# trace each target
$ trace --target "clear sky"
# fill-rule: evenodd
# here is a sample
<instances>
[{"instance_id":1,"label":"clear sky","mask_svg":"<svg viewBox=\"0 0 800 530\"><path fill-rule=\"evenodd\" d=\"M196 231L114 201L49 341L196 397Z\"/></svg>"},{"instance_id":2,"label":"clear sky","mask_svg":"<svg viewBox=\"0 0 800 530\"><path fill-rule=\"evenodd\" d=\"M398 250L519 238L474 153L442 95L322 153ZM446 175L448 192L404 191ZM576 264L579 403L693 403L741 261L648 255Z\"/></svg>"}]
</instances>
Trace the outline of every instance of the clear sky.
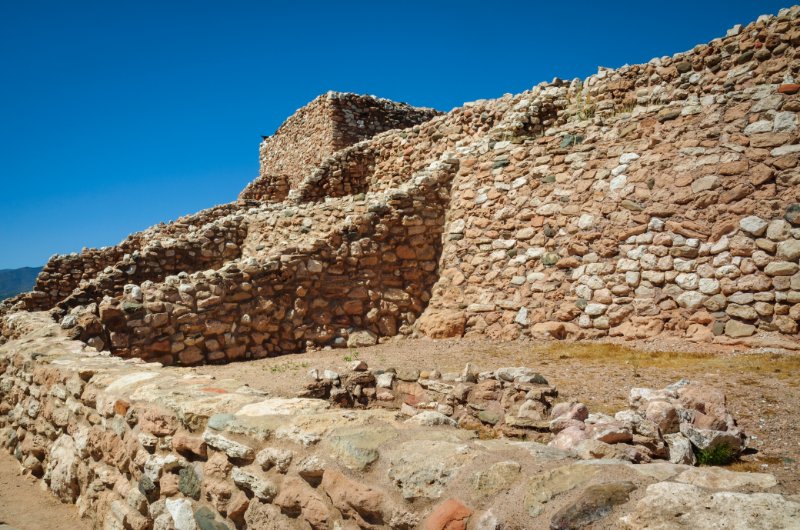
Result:
<instances>
[{"instance_id":1,"label":"clear sky","mask_svg":"<svg viewBox=\"0 0 800 530\"><path fill-rule=\"evenodd\" d=\"M7 0L0 5L0 269L44 264L50 255L117 243L131 232L233 199L257 175L259 134L272 134L285 118L319 94L331 90L367 93L446 111L467 101L519 92L557 76L566 79L591 75L598 65L616 67L682 51L724 34L727 28L790 5L768 0L637 2L570 1L566 2L450 1L293 2L245 1L69 1Z\"/></svg>"}]
</instances>

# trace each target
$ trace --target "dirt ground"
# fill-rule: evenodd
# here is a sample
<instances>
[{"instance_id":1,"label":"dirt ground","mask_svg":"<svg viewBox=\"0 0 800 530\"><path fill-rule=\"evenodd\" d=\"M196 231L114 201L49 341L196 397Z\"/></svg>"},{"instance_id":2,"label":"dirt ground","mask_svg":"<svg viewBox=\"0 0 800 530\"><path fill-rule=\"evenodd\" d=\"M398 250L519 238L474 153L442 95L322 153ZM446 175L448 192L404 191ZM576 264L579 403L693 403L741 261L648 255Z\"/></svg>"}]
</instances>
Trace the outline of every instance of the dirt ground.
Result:
<instances>
[{"instance_id":1,"label":"dirt ground","mask_svg":"<svg viewBox=\"0 0 800 530\"><path fill-rule=\"evenodd\" d=\"M6 525L18 530L50 530L58 528L81 530L92 528L90 522L79 518L75 505L62 504L52 493L42 489L39 481L29 476L21 476L19 463L3 449L0 453L0 530Z\"/></svg>"},{"instance_id":2,"label":"dirt ground","mask_svg":"<svg viewBox=\"0 0 800 530\"><path fill-rule=\"evenodd\" d=\"M613 413L625 407L630 389L634 387L662 388L681 379L701 381L723 389L727 396L729 409L750 437L748 444L751 450L730 467L740 471L762 471L774 474L779 480L779 491L791 494L800 493L800 354L760 350L740 350L681 342L659 342L628 344L602 343L497 343L486 340L453 340L439 341L417 339L413 340L394 340L370 348L326 350L226 365L189 368L183 370L212 375L218 378L234 378L276 396L293 396L307 381L307 370L315 368L343 371L351 359L365 360L371 368L412 368L445 372L460 372L469 361L480 370L490 370L505 366L527 366L537 369L559 390L559 400L579 400L588 405L590 412Z\"/></svg>"}]
</instances>

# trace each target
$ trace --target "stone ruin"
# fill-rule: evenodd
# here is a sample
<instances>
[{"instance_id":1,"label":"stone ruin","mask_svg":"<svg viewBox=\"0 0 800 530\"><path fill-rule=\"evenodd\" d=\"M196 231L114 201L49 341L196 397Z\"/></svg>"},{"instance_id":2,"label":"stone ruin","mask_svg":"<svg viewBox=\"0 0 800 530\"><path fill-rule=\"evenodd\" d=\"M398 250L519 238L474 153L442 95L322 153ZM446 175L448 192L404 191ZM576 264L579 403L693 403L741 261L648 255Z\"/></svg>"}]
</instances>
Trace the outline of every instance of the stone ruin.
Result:
<instances>
[{"instance_id":1,"label":"stone ruin","mask_svg":"<svg viewBox=\"0 0 800 530\"><path fill-rule=\"evenodd\" d=\"M800 311L800 158L796 45L800 29L791 9L782 16L768 17L686 52L615 70L603 69L584 80L546 82L520 94L468 103L445 114L368 96L328 93L303 108L260 144L261 175L243 191L239 200L136 233L117 246L52 257L38 278L34 290L6 303L5 310L50 310L82 340L118 355L175 364L222 362L356 343L371 343L393 336L589 339L672 336L701 341L797 348Z\"/></svg>"},{"instance_id":2,"label":"stone ruin","mask_svg":"<svg viewBox=\"0 0 800 530\"><path fill-rule=\"evenodd\" d=\"M261 530L358 529L491 530L621 528L691 528L793 529L800 514L800 501L773 490L779 484L773 475L693 466L694 453L726 446L739 453L746 439L728 412L723 393L704 385L681 381L662 390L631 389L630 408L611 416L589 412L583 404L555 400L557 393L541 374L519 366L478 373L470 364L461 374L370 369L358 360L347 373L312 369L312 382L302 392L306 397L277 398L234 381L134 359L123 360L73 339L44 312L20 312L4 318L9 341L0 347L0 446L15 455L25 472L39 479L63 502L74 503L95 528L134 530Z\"/></svg>"},{"instance_id":3,"label":"stone ruin","mask_svg":"<svg viewBox=\"0 0 800 530\"><path fill-rule=\"evenodd\" d=\"M554 404L559 392L541 374L528 367L507 367L478 373L470 363L461 373L440 373L434 369L429 371L388 369L370 370L364 361L352 361L350 371L341 375L333 371L312 369L308 374L313 381L298 393L298 397L325 399L335 406L349 408L383 408L400 411L412 423L429 426L446 425L474 431L484 437L503 437L542 442L585 459L611 458L636 463L666 460L675 464L696 465L696 453L703 455L718 449L720 462L734 459L746 449L747 438L727 409L725 395L717 389L702 384L681 380L661 390L632 388L629 399L630 409L619 411L613 416L590 412L584 403L565 401Z\"/></svg>"},{"instance_id":4,"label":"stone ruin","mask_svg":"<svg viewBox=\"0 0 800 530\"><path fill-rule=\"evenodd\" d=\"M689 467L696 451L724 444L740 452L745 441L717 392L680 382L660 391L636 390L629 409L610 416L589 413L580 403L556 403L556 392L532 372L463 373L451 380L442 374L389 374L360 370L334 378L318 372L303 398L274 398L233 381L187 374L169 366L229 362L330 347L362 347L393 337L486 337L497 340L678 337L690 341L800 349L800 133L796 127L800 108L800 9L793 6L689 51L571 81L557 79L516 95L468 103L445 114L363 95L328 93L301 109L260 145L261 173L236 200L132 235L116 246L50 258L32 290L0 305L0 443L65 502L75 502L97 527L134 529L257 528L578 528L615 514L609 527L645 528L676 523L699 529L723 520L743 528L791 528L800 516L800 503L768 490L776 484L773 476Z\"/></svg>"}]
</instances>

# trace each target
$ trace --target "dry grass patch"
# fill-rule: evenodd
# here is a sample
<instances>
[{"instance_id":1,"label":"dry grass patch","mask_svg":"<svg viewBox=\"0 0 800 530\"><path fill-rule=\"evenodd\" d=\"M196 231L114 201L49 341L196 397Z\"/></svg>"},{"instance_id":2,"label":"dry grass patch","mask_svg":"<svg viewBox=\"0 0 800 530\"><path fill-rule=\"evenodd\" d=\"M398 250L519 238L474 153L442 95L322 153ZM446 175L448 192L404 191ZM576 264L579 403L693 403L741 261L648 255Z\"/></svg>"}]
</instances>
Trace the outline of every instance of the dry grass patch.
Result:
<instances>
[{"instance_id":1,"label":"dry grass patch","mask_svg":"<svg viewBox=\"0 0 800 530\"><path fill-rule=\"evenodd\" d=\"M762 353L715 353L667 351L650 352L634 349L620 344L610 343L553 343L536 352L546 358L562 360L566 359L616 364L629 366L636 373L639 369L650 368L679 370L690 368L709 371L740 372L771 376L780 379L790 379L792 386L798 385L796 375L800 370L800 355L792 354Z\"/></svg>"}]
</instances>

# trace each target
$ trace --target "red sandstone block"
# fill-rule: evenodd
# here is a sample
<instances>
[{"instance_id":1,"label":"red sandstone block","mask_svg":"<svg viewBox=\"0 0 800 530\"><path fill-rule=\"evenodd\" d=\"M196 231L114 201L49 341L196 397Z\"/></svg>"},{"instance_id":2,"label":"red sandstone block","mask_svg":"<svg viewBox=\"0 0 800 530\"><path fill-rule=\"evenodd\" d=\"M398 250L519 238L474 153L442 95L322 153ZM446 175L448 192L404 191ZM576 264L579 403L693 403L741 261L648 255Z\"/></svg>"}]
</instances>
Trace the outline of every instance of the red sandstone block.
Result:
<instances>
[{"instance_id":1,"label":"red sandstone block","mask_svg":"<svg viewBox=\"0 0 800 530\"><path fill-rule=\"evenodd\" d=\"M791 95L797 93L800 89L800 84L783 84L778 87L777 92L783 94Z\"/></svg>"}]
</instances>

